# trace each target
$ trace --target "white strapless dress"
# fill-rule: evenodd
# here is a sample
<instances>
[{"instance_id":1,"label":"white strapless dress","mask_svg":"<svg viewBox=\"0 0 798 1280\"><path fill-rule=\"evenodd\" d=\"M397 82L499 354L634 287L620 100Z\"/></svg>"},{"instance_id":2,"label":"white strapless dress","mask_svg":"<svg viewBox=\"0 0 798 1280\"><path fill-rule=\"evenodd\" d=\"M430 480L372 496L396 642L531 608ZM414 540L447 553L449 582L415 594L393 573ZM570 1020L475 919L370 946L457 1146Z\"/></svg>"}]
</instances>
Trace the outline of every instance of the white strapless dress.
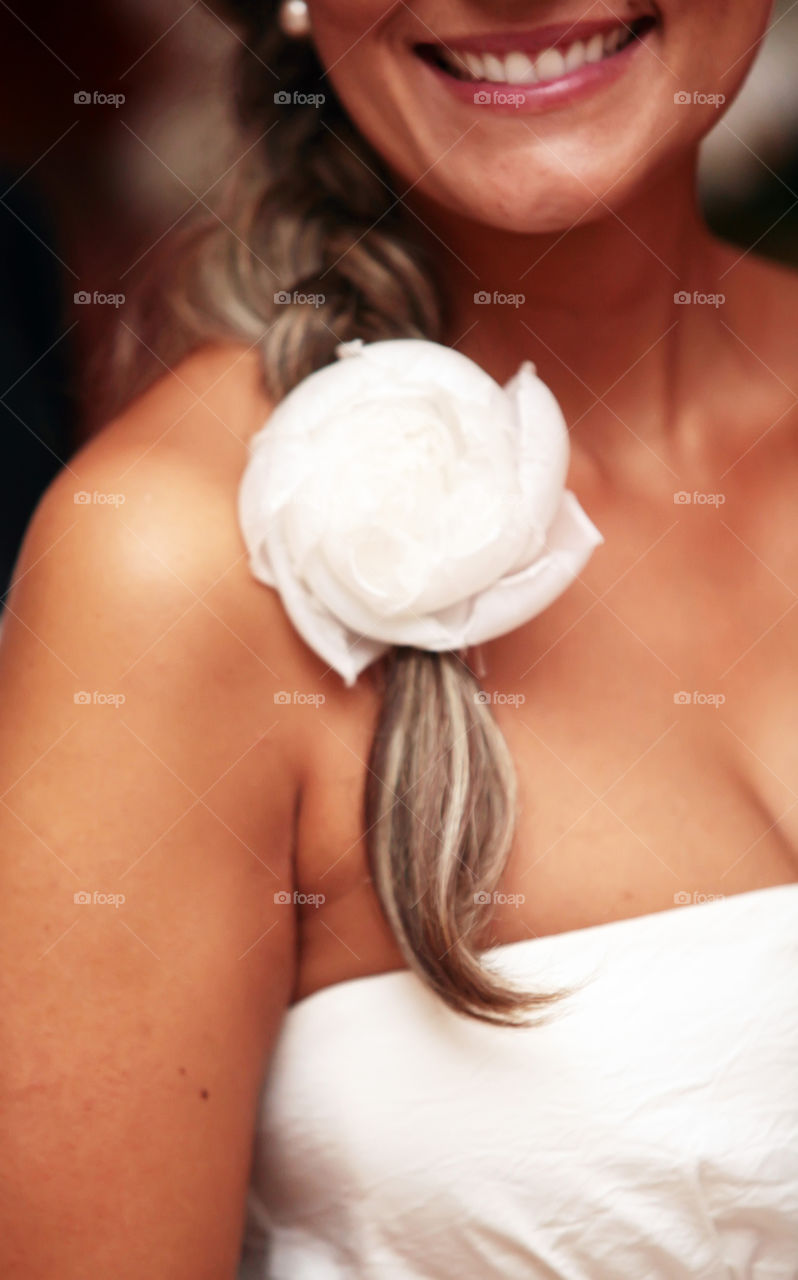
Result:
<instances>
[{"instance_id":1,"label":"white strapless dress","mask_svg":"<svg viewBox=\"0 0 798 1280\"><path fill-rule=\"evenodd\" d=\"M345 981L303 999L288 1011L262 1094L240 1280L695 1280L796 1280L798 1276L798 885L793 883L499 947L487 953L494 967L536 989L589 980L560 1006L550 1025L525 1029L491 1027L452 1014L409 970Z\"/></svg>"}]
</instances>

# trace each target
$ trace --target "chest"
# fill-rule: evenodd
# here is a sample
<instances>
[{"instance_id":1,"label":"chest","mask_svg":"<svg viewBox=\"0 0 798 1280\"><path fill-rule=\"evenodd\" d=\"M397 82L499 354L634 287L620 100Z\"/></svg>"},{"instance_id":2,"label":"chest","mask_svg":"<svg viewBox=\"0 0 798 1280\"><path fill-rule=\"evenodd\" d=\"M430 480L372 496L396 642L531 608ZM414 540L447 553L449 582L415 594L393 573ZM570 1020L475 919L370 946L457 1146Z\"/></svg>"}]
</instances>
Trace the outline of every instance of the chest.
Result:
<instances>
[{"instance_id":1,"label":"chest","mask_svg":"<svg viewBox=\"0 0 798 1280\"><path fill-rule=\"evenodd\" d=\"M518 823L495 907L494 934L498 942L575 929L670 907L676 903L789 881L798 877L798 683L794 660L798 647L798 560L780 523L772 533L753 527L728 505L705 503L589 509L606 539L576 583L540 617L472 653L491 707L511 750L519 787ZM354 714L321 717L316 739L317 762L303 808L298 869L305 892L325 893L324 911L308 913L306 926L325 955L330 946L352 948L363 971L379 967L392 946L369 883L362 818L366 763L379 705L364 697ZM344 942L330 943L330 928Z\"/></svg>"},{"instance_id":2,"label":"chest","mask_svg":"<svg viewBox=\"0 0 798 1280\"><path fill-rule=\"evenodd\" d=\"M599 919L662 906L677 893L727 893L795 875L798 862L798 607L798 557L780 536L767 537L732 511L706 503L656 511L601 511L605 543L577 584L528 628L496 640L486 658L484 682L516 763L520 792L519 828L508 877L534 890L546 916L560 927L581 927L588 902Z\"/></svg>"}]
</instances>

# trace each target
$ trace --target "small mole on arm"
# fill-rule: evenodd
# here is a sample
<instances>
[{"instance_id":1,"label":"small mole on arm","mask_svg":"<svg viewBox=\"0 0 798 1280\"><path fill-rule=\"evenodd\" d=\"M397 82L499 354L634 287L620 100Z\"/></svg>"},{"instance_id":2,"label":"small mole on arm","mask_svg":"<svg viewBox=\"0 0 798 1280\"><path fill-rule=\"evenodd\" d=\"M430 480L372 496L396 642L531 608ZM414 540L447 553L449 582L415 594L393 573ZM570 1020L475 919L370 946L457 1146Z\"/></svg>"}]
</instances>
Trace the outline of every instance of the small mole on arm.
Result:
<instances>
[{"instance_id":1,"label":"small mole on arm","mask_svg":"<svg viewBox=\"0 0 798 1280\"><path fill-rule=\"evenodd\" d=\"M208 1090L203 1088L200 1092L200 1096L203 1100L207 1100L209 1096Z\"/></svg>"},{"instance_id":2,"label":"small mole on arm","mask_svg":"<svg viewBox=\"0 0 798 1280\"><path fill-rule=\"evenodd\" d=\"M181 1075L186 1075L186 1067L182 1066L178 1068Z\"/></svg>"}]
</instances>

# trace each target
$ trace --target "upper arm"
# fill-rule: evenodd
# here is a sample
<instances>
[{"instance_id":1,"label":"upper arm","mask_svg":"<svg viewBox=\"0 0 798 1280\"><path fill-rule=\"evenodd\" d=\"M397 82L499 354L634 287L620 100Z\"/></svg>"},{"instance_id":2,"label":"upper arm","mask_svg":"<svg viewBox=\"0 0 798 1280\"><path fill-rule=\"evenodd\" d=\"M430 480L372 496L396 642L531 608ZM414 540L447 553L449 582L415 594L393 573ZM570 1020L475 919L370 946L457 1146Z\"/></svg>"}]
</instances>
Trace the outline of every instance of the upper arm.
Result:
<instances>
[{"instance_id":1,"label":"upper arm","mask_svg":"<svg viewBox=\"0 0 798 1280\"><path fill-rule=\"evenodd\" d=\"M292 887L292 842L300 775L289 722L276 714L272 692L286 683L291 637L274 596L248 580L233 518L235 496L203 475L162 462L110 467L91 450L49 488L29 527L0 637L0 1099L5 1187L0 1199L0 1272L20 1280L112 1276L117 1280L220 1280L235 1275L259 1088L295 977L295 918L278 896ZM103 493L122 492L124 503L75 502L74 492Z\"/></svg>"}]
</instances>

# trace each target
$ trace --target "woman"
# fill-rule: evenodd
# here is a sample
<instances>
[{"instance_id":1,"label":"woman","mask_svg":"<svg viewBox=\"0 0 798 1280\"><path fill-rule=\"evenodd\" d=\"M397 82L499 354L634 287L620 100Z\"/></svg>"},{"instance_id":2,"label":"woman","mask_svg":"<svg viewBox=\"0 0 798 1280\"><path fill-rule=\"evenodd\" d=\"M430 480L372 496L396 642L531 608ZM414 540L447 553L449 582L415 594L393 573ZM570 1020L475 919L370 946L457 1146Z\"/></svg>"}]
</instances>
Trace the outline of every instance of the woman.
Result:
<instances>
[{"instance_id":1,"label":"woman","mask_svg":"<svg viewBox=\"0 0 798 1280\"><path fill-rule=\"evenodd\" d=\"M739 88L769 17L765 1L636 3L314 0L308 5L236 4L244 45L243 112L253 135L256 170L187 272L169 342L184 334L191 352L132 401L50 487L27 532L2 642L5 1056L10 1176L1 1238L5 1271L20 1277L192 1278L253 1277L793 1277L798 1274L796 942L798 860L795 499L796 457L795 276L712 238L695 207L696 147ZM300 634L287 589L267 589L237 507L239 484L293 391L320 369L315 405L346 416L346 402L324 400L345 341L433 340L503 386L530 360L561 406L571 434L568 486L604 540L569 587L528 620L462 652L392 646L348 682ZM333 510L369 487L358 472Z\"/></svg>"}]
</instances>

